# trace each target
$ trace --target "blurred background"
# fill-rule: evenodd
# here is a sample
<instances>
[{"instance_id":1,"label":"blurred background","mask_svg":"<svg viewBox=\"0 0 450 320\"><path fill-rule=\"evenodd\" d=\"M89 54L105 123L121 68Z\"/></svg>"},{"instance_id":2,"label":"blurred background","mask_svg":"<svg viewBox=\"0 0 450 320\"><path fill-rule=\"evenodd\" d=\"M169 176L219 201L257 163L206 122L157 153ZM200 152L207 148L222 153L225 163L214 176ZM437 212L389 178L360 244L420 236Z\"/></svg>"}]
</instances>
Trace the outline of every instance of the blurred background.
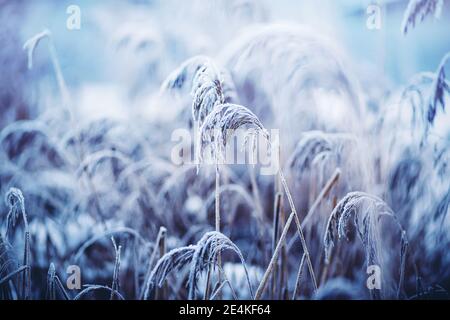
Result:
<instances>
[{"instance_id":1,"label":"blurred background","mask_svg":"<svg viewBox=\"0 0 450 320\"><path fill-rule=\"evenodd\" d=\"M89 104L89 100L95 99L97 106L89 108L89 113L95 114L107 108L110 113L120 113L119 104L124 95L139 98L154 89L179 63L196 54L218 56L229 41L241 33L244 28L252 24L278 22L291 22L309 26L316 32L334 40L344 51L356 72L373 75L386 90L405 82L417 72L435 70L441 57L450 49L450 40L448 36L450 21L449 3L445 2L440 19L436 19L431 15L405 36L401 31L401 24L408 2L400 0L370 1L357 0L337 1L322 0L319 7L316 1L293 1L235 0L226 4L219 0L207 1L115 1L100 2L84 1L53 1L49 0L31 1L21 0L13 1L1 0L1 9L2 77L10 80L1 82L3 100L19 99L18 104L31 103L28 99L37 99L38 89L23 78L34 76L45 78L52 72L49 56L45 49L40 48L35 54L35 67L31 75L22 72L26 65L26 54L20 48L28 38L45 29L51 30L63 73L69 87L77 93L78 101L83 105ZM81 10L81 30L68 30L65 23L70 15L65 10L71 5L78 5ZM367 11L370 5L380 6L380 29L369 29L366 22L371 19L371 13ZM37 109L21 106L18 117L34 117ZM25 81L24 94L20 97L12 98L14 88ZM1 106L3 112L13 112L4 101ZM15 52L15 62L8 61L11 50ZM7 119L3 117L1 126Z\"/></svg>"}]
</instances>

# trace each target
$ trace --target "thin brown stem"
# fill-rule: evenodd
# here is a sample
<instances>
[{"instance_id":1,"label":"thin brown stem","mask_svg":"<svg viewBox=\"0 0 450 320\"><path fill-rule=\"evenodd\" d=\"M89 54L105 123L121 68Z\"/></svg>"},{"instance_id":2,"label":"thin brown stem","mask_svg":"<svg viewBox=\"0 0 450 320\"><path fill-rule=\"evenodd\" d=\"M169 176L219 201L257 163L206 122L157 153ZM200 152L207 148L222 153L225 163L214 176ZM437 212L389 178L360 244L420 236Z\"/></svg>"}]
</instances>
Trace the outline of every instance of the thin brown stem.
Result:
<instances>
[{"instance_id":1,"label":"thin brown stem","mask_svg":"<svg viewBox=\"0 0 450 320\"><path fill-rule=\"evenodd\" d=\"M285 225L282 233L279 240L274 252L267 268L259 285L255 295L255 300L259 300L261 297L266 286L267 282L276 262L282 247L284 245L284 241L285 239L289 228L295 215L293 211L289 217Z\"/></svg>"},{"instance_id":2,"label":"thin brown stem","mask_svg":"<svg viewBox=\"0 0 450 320\"><path fill-rule=\"evenodd\" d=\"M209 299L209 295L211 278L211 268L212 267L208 266L208 270L207 274L206 283L205 287L203 300L207 300Z\"/></svg>"},{"instance_id":3,"label":"thin brown stem","mask_svg":"<svg viewBox=\"0 0 450 320\"><path fill-rule=\"evenodd\" d=\"M249 168L249 172L252 189L254 200L256 207L257 213L260 220L263 221L263 210L259 193L259 190L256 179L255 169L254 165Z\"/></svg>"},{"instance_id":4,"label":"thin brown stem","mask_svg":"<svg viewBox=\"0 0 450 320\"><path fill-rule=\"evenodd\" d=\"M300 283L303 271L304 264L306 255L304 254L303 253L302 258L299 267L297 275L294 289L292 297L292 300L295 300L297 295L298 288Z\"/></svg>"},{"instance_id":5,"label":"thin brown stem","mask_svg":"<svg viewBox=\"0 0 450 320\"><path fill-rule=\"evenodd\" d=\"M307 247L305 239L299 217L296 209L284 175L281 169L279 171L279 175L286 194L291 208L294 214L294 218L300 238L303 250L306 255L306 260L311 277L313 283L314 291L317 291L317 284L308 248Z\"/></svg>"},{"instance_id":6,"label":"thin brown stem","mask_svg":"<svg viewBox=\"0 0 450 320\"><path fill-rule=\"evenodd\" d=\"M279 224L279 220L282 202L282 193L278 192L275 196L274 206L273 221L273 227L272 248L272 255L274 254L277 243L278 238ZM272 278L271 298L273 299L275 290L276 282L276 272L277 267L275 263Z\"/></svg>"},{"instance_id":7,"label":"thin brown stem","mask_svg":"<svg viewBox=\"0 0 450 320\"><path fill-rule=\"evenodd\" d=\"M160 227L153 249L152 253L150 257L149 262L147 266L147 271L144 280L143 285L140 296L142 300L143 299L148 285L148 280L150 276L154 262L155 262L157 255L157 254L161 251L157 249L161 247L159 245L162 240L166 236L167 230L165 227Z\"/></svg>"},{"instance_id":8,"label":"thin brown stem","mask_svg":"<svg viewBox=\"0 0 450 320\"><path fill-rule=\"evenodd\" d=\"M217 164L215 172L215 230L220 233L220 221L221 223L220 214L220 178L219 167Z\"/></svg>"},{"instance_id":9,"label":"thin brown stem","mask_svg":"<svg viewBox=\"0 0 450 320\"><path fill-rule=\"evenodd\" d=\"M303 220L302 224L302 228L306 227L305 226L311 218L313 213L314 213L320 203L328 194L334 185L338 182L341 172L341 171L338 167L334 172L333 174L322 189L309 209L307 214Z\"/></svg>"},{"instance_id":10,"label":"thin brown stem","mask_svg":"<svg viewBox=\"0 0 450 320\"><path fill-rule=\"evenodd\" d=\"M163 257L165 255L166 251L166 241L165 232L161 237L158 245L159 253L159 257ZM155 299L165 299L166 297L167 287L164 283L162 287L163 288L157 289L159 288L156 288Z\"/></svg>"},{"instance_id":11,"label":"thin brown stem","mask_svg":"<svg viewBox=\"0 0 450 320\"><path fill-rule=\"evenodd\" d=\"M220 216L220 176L219 165L217 162L215 170L215 231L220 232L221 217ZM212 268L208 267L205 289L204 294L204 300L208 300L210 294L211 276ZM221 254L219 251L217 258L217 262L220 268L221 266ZM219 284L221 281L220 269L219 271ZM221 298L221 294L219 292L219 299Z\"/></svg>"}]
</instances>

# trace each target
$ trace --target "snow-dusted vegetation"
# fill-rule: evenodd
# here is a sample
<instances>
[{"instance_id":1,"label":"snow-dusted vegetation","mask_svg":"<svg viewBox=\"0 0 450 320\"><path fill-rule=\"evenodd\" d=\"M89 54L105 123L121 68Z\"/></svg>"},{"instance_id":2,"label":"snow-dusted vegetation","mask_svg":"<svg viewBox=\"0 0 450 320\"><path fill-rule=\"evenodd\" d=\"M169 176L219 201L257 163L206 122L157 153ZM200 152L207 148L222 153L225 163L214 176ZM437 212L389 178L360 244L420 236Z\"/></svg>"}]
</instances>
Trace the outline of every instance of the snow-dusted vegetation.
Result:
<instances>
[{"instance_id":1,"label":"snow-dusted vegetation","mask_svg":"<svg viewBox=\"0 0 450 320\"><path fill-rule=\"evenodd\" d=\"M0 1L0 193L3 199L0 206L0 299L400 299L447 298L450 287L450 81L447 76L450 66L450 1L443 0L340 1L180 0L70 1ZM231 148L248 161L235 164L226 157ZM270 171L261 159L261 152L270 153Z\"/></svg>"}]
</instances>

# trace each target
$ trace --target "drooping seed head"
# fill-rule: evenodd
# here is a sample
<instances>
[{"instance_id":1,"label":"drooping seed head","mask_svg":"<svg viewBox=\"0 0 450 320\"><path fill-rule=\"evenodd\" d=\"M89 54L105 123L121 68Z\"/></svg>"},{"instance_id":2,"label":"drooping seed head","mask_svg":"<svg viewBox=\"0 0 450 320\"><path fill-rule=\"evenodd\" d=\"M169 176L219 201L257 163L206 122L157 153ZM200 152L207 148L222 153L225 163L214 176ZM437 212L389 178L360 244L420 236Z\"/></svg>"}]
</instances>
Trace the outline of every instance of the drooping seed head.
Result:
<instances>
[{"instance_id":1,"label":"drooping seed head","mask_svg":"<svg viewBox=\"0 0 450 320\"><path fill-rule=\"evenodd\" d=\"M202 162L204 151L210 146L210 156L217 161L220 161L224 156L226 146L228 141L235 133L239 129L245 130L245 144L250 143L251 151L254 152L256 145L256 137L260 134L269 142L269 135L267 131L254 113L244 106L226 103L216 106L214 109L206 118L200 129L197 146L197 159L198 163Z\"/></svg>"}]
</instances>

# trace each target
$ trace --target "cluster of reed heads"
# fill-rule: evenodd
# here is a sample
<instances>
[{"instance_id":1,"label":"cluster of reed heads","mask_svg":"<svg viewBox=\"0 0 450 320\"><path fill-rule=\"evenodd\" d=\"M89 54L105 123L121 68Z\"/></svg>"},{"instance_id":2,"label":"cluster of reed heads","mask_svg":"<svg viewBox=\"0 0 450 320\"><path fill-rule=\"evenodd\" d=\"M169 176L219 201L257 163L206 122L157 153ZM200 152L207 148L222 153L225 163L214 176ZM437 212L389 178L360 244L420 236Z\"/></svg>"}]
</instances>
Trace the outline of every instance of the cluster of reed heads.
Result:
<instances>
[{"instance_id":1,"label":"cluster of reed heads","mask_svg":"<svg viewBox=\"0 0 450 320\"><path fill-rule=\"evenodd\" d=\"M0 299L293 299L412 299L446 297L450 282L448 244L450 189L448 184L450 152L448 125L441 125L450 90L445 71L449 55L445 56L436 72L420 74L394 94L374 101L376 108L368 108L370 98L341 54L330 41L298 26L272 25L254 27L221 49L217 57L193 56L168 75L150 99L153 108L165 108L172 116L168 123L155 119L133 119L132 123L107 118L77 121L77 101L67 87L50 31L41 32L25 43L29 72L33 71L33 57L43 41L47 42L60 96L60 105L32 119L12 121L0 131L0 190L5 196L2 232L0 236ZM258 175L258 165L228 165L223 162L224 152L235 132L244 130L249 156L254 157L256 137L270 140L269 128L280 129L280 145L275 151L280 167L274 175ZM170 131L181 127L198 130L198 138L192 144L197 165L175 165L170 162ZM82 287L74 290L67 287L67 266L80 266ZM378 268L376 289L367 284L373 265ZM414 10L411 4L404 32L415 23ZM205 156L214 159L214 165L204 165Z\"/></svg>"}]
</instances>

